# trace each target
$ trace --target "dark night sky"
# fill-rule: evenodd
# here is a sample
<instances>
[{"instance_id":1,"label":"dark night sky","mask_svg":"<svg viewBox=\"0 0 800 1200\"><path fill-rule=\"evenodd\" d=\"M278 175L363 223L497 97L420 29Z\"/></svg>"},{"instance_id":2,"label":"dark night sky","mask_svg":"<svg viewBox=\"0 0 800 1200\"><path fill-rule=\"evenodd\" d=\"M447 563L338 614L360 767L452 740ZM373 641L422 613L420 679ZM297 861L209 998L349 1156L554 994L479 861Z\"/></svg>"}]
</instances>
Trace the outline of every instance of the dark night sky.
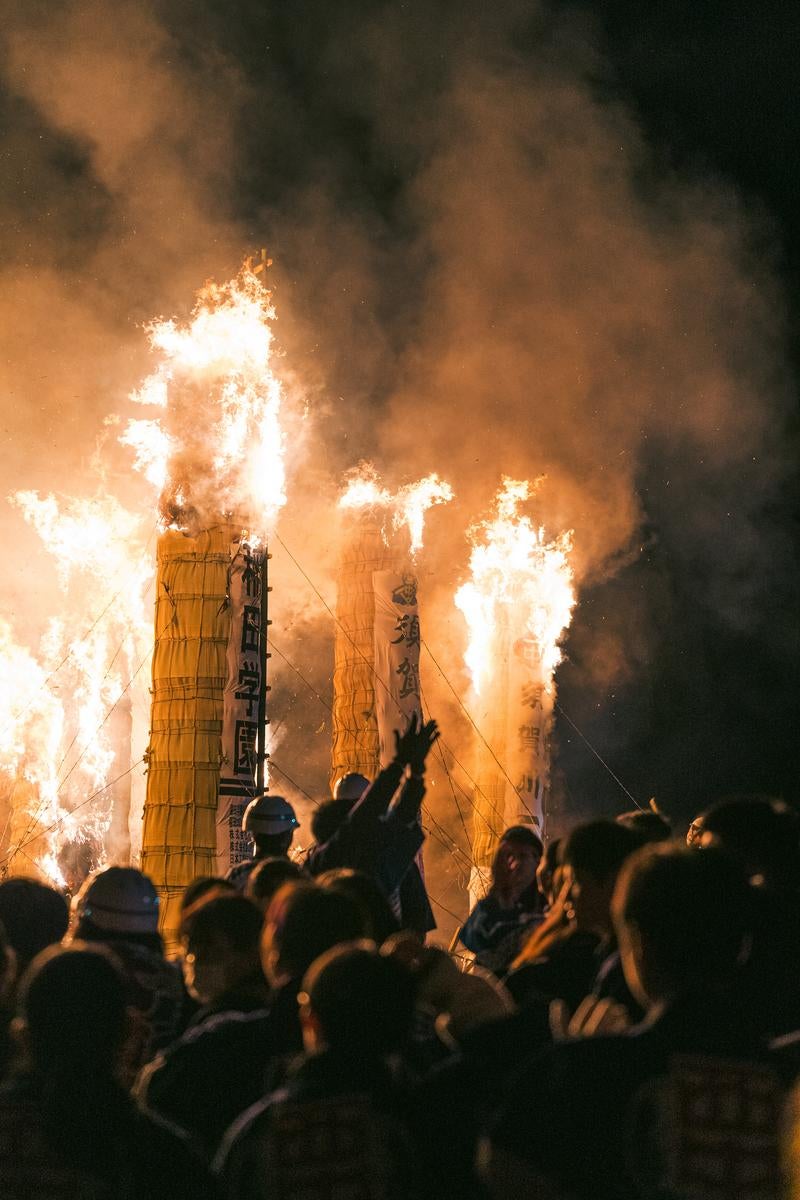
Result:
<instances>
[{"instance_id":1,"label":"dark night sky","mask_svg":"<svg viewBox=\"0 0 800 1200\"><path fill-rule=\"evenodd\" d=\"M748 628L733 630L698 600L691 571L675 568L674 549L681 532L665 518L663 492L651 479L664 473L644 461L638 486L646 522L640 535L646 551L607 581L584 592L566 647L567 661L558 674L561 704L640 802L655 794L675 817L686 818L716 796L736 791L763 791L798 799L798 663L796 545L797 492L788 486L773 502L772 518L783 534L785 569L778 569ZM588 22L603 59L595 80L597 95L632 109L652 150L656 170L714 182L737 191L763 234L761 247L788 294L789 361L798 362L800 300L800 115L797 92L797 14L792 4L703 4L666 0L655 5L613 0L602 4L557 5L550 10ZM330 143L349 154L347 173L354 205L377 206L391 224L395 195L402 187L402 168L380 159L368 117L319 87L317 50L328 34L327 23L358 23L380 6L352 3L331 7L294 3L268 24L271 70L279 70L295 94L307 94L310 132L321 155ZM618 787L562 719L556 731L558 778L568 812L628 805ZM586 687L586 660L601 628L630 651L630 677L613 687ZM257 73L262 16L253 6L243 23ZM535 38L521 25L516 50L534 59L539 50ZM285 156L301 172L314 157L289 153ZM253 191L286 184L259 178L255 167Z\"/></svg>"},{"instance_id":2,"label":"dark night sky","mask_svg":"<svg viewBox=\"0 0 800 1200\"><path fill-rule=\"evenodd\" d=\"M374 0L158 0L153 5L126 0L125 13L138 8L171 31L169 67L180 78L202 79L212 63L208 92L194 84L199 116L180 112L176 133L167 137L164 164L174 166L180 156L215 199L218 219L236 230L228 244L270 245L286 305L324 333L331 293L321 290L329 262L351 288L363 254L365 291L352 313L370 310L372 322L352 323L359 345L340 334L341 348L320 350L318 389L326 399L354 394L360 383L353 365L375 356L374 379L384 379L387 398L404 381L380 375L412 328L417 293L430 268L423 239L415 240L408 180L423 171L434 144L426 137L426 104L434 115L451 48L462 39L479 59L484 28L502 27L507 51L533 78L543 60L559 60L572 36L597 106L622 107L638 122L649 155L635 183L643 196L666 178L714 190L748 215L748 252L783 289L774 323L783 380L793 374L794 416L777 434L797 459L797 369L800 364L800 99L797 93L798 21L796 4L610 0L603 3L529 5L513 0L378 1ZM680 442L663 439L641 453L635 480L642 520L617 569L583 590L558 678L560 703L641 803L654 795L681 821L726 792L763 791L798 801L798 672L797 473L783 472L758 511L765 579L736 581L750 598L749 610L725 620L713 598L720 553L710 540L683 547L684 528L671 498L685 476ZM90 142L62 130L88 127L81 106L65 112L47 91L51 57L61 55L64 38L57 31L37 77L18 73L1 99L0 149L9 165L0 216L13 215L8 261L35 267L54 263L84 296L83 264L99 245L123 268L97 291L127 338L143 320L187 292L194 258L205 267L205 228L199 217L182 243L180 223L156 187L162 165L152 146L141 157L144 179L156 181L150 207L147 183L126 180L137 205L124 207L114 189L132 156L92 161ZM606 811L629 806L617 785L562 718L556 728L556 790L567 812ZM236 64L238 108L218 139L236 143L230 164L216 171L206 160L201 129L226 102L226 75L214 57ZM0 0L0 14L47 32L53 5L32 0L24 13ZM81 348L102 373L108 331L89 323ZM302 205L317 186L332 206L333 220L310 209L305 233ZM84 38L95 13L109 15L101 0L75 0L62 8L82 11ZM625 660L624 672L603 671L596 654L599 643ZM345 462L340 430L330 427L331 462ZM71 84L83 69L79 39L73 48ZM165 233L163 246L148 243L147 222ZM703 497L690 480L683 493L702 507ZM364 386L379 422L382 398ZM19 461L38 464L39 450L27 449ZM9 435L10 463L17 467L17 442ZM64 321L64 355L70 350L71 326ZM63 124L60 133L47 126L47 112ZM109 411L105 399L86 420ZM295 335L313 345L314 330ZM141 368L130 353L132 380Z\"/></svg>"}]
</instances>

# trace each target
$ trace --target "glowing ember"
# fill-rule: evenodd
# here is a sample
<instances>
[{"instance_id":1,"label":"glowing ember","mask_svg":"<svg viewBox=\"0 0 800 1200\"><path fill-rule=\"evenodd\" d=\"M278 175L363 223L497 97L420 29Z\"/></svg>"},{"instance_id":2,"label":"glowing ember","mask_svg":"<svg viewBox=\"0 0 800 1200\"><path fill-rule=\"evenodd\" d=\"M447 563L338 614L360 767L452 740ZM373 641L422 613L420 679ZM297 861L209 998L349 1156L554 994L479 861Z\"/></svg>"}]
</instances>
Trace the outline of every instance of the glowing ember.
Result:
<instances>
[{"instance_id":1,"label":"glowing ember","mask_svg":"<svg viewBox=\"0 0 800 1200\"><path fill-rule=\"evenodd\" d=\"M189 322L182 326L173 320L157 321L148 326L149 341L159 360L156 370L130 398L137 403L158 408L160 415L148 420L131 420L120 441L136 450L135 466L159 489L161 512L167 525L204 527L230 515L242 515L259 529L269 525L285 502L284 436L280 427L281 387L271 368L274 311L270 294L253 271L246 266L235 279L223 285L208 284L199 294Z\"/></svg>"},{"instance_id":2,"label":"glowing ember","mask_svg":"<svg viewBox=\"0 0 800 1200\"><path fill-rule=\"evenodd\" d=\"M571 532L562 533L555 540L547 541L543 528L534 526L529 517L519 513L519 506L531 496L532 486L527 482L504 478L502 487L496 497L496 518L472 528L473 547L470 558L471 579L458 589L454 601L468 622L469 642L465 657L475 691L478 695L488 686L494 661L494 647L498 629L502 625L520 630L535 647L541 679L547 690L551 690L554 671L561 658L559 641L569 624L575 601L572 570L570 564Z\"/></svg>"},{"instance_id":3,"label":"glowing ember","mask_svg":"<svg viewBox=\"0 0 800 1200\"><path fill-rule=\"evenodd\" d=\"M446 503L454 499L451 486L434 474L402 487L394 494L382 486L379 475L371 463L364 462L348 474L346 487L339 500L339 507L346 510L381 508L391 515L391 525L394 531L405 525L408 529L411 555L415 556L422 547L425 515L430 508L438 504Z\"/></svg>"}]
</instances>

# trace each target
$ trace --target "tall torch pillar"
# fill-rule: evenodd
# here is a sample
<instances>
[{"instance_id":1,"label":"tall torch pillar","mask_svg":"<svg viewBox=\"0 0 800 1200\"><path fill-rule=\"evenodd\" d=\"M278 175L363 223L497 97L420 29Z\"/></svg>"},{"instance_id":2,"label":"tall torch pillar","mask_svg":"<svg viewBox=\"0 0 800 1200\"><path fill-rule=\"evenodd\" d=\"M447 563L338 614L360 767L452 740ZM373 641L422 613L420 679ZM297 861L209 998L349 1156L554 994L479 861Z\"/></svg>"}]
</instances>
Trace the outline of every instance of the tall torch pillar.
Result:
<instances>
[{"instance_id":1,"label":"tall torch pillar","mask_svg":"<svg viewBox=\"0 0 800 1200\"><path fill-rule=\"evenodd\" d=\"M161 930L168 944L177 943L180 895L194 876L216 874L217 846L216 822L219 784L224 691L227 675L227 655L231 617L226 603L230 562L231 528L220 525L191 537L170 529L159 538L152 685L151 729L142 835L141 868L155 883L161 899Z\"/></svg>"},{"instance_id":2,"label":"tall torch pillar","mask_svg":"<svg viewBox=\"0 0 800 1200\"><path fill-rule=\"evenodd\" d=\"M338 582L333 687L333 734L330 788L345 774L356 771L372 781L380 769L380 743L376 708L374 630L375 622L375 602L373 574L393 567L393 556L383 539L380 527L372 513L347 518L349 525L341 555Z\"/></svg>"}]
</instances>

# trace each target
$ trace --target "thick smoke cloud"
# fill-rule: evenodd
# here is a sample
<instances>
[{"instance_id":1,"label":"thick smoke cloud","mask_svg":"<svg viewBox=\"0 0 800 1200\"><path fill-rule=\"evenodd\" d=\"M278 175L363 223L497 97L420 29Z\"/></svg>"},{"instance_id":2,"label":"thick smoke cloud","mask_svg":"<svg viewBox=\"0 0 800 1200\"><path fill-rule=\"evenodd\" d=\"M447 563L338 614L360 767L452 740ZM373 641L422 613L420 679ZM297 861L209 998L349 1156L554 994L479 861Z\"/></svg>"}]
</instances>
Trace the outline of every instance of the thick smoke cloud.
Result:
<instances>
[{"instance_id":1,"label":"thick smoke cloud","mask_svg":"<svg viewBox=\"0 0 800 1200\"><path fill-rule=\"evenodd\" d=\"M488 509L501 475L546 476L539 514L552 532L573 527L582 598L562 677L573 711L611 753L649 756L634 786L658 788L679 812L686 802L671 758L686 729L676 716L688 687L710 702L719 665L702 655L706 633L780 647L788 576L781 497L788 471L783 301L761 253L770 237L720 182L680 179L659 169L581 19L518 3L373 3L262 5L77 2L5 7L3 177L0 206L5 233L0 302L4 338L2 471L7 486L78 492L95 488L95 441L102 424L149 369L140 323L157 315L184 314L205 278L230 278L246 252L266 243L273 255L283 372L294 408L308 406L303 449L290 447L289 506L281 529L327 598L333 597L332 501L341 472L367 455L394 485L436 469L455 486L458 502L432 514L423 569L428 636L460 689L463 634L450 597L467 561L466 527ZM331 628L321 604L276 545L273 632L321 695L330 692ZM276 755L308 790L324 786L329 718L289 669L274 659L273 709L282 741ZM116 493L131 503L146 503L111 428L99 456ZM629 727L614 718L614 689L639 696L649 673L659 695ZM588 805L586 766L562 729L561 759L575 802ZM470 746L446 687L433 677L429 687L465 757ZM31 571L30 536L12 509L2 515L2 535ZM5 584L8 608L19 608L21 568ZM693 664L663 658L671 641L694 656ZM47 567L37 560L47 610Z\"/></svg>"}]
</instances>

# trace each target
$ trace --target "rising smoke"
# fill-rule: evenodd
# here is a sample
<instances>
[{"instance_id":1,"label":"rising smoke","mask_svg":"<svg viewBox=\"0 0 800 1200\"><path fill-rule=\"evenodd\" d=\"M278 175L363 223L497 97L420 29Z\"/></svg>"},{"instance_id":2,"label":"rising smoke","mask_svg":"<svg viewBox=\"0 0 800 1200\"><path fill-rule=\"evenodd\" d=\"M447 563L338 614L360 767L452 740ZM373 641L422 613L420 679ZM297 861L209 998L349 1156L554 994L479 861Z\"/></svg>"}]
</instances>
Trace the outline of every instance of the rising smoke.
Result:
<instances>
[{"instance_id":1,"label":"rising smoke","mask_svg":"<svg viewBox=\"0 0 800 1200\"><path fill-rule=\"evenodd\" d=\"M578 581L590 589L633 565L630 586L616 584L609 621L577 626L572 685L589 699L642 676L688 611L710 614L711 623L761 637L764 597L779 588L785 555L777 506L787 470L782 306L778 290L755 252L755 227L729 188L659 173L636 122L613 92L590 31L578 17L513 2L251 5L77 2L4 6L3 175L0 198L5 233L0 299L4 425L2 464L6 487L89 494L102 484L130 505L146 503L112 426L94 453L107 413L128 411L125 398L149 370L142 321L186 311L204 279L231 277L245 253L265 243L272 253L283 373L295 413L308 408L303 450L289 455L288 505L281 529L324 594L333 597L333 500L342 473L366 455L393 487L436 470L453 485L458 500L431 515L422 572L428 637L462 688L463 629L451 601L467 559L466 527L488 509L503 473L524 479L546 474L538 515L552 533L573 528ZM320 693L330 689L331 632L328 616L292 564L275 549L273 630ZM308 790L321 790L327 769L327 716L284 664L274 658L273 714L285 746L280 755ZM16 509L7 509L1 527L11 567L3 606L17 628L34 573L42 616L54 601L54 583ZM431 701L454 723L458 710L441 680L430 678ZM456 735L468 756L468 731Z\"/></svg>"}]
</instances>

